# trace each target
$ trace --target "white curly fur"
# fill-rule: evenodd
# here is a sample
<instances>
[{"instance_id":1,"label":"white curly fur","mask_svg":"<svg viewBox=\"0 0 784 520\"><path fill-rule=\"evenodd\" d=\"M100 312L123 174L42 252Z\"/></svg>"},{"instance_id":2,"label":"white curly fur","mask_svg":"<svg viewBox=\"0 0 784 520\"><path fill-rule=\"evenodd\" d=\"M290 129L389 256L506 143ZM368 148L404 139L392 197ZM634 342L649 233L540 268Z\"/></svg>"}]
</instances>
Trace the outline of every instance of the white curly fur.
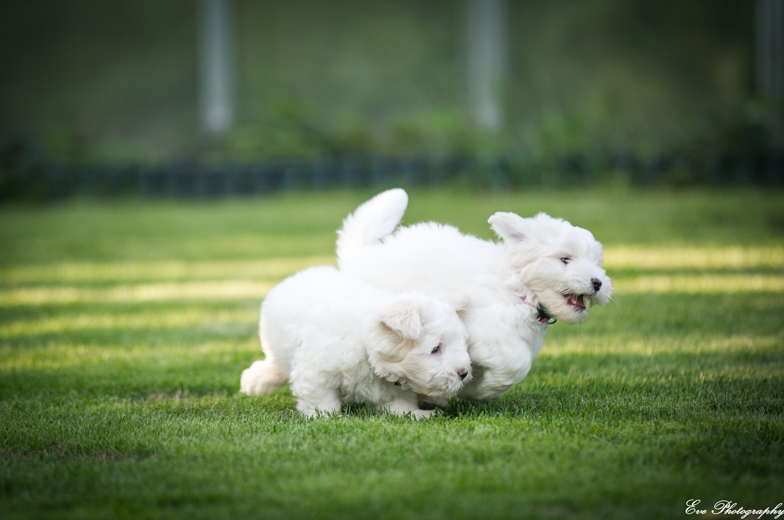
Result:
<instances>
[{"instance_id":1,"label":"white curly fur","mask_svg":"<svg viewBox=\"0 0 784 520\"><path fill-rule=\"evenodd\" d=\"M419 409L417 402L418 395L429 397L431 401L440 402L455 395L470 378L470 362L465 341L467 334L454 305L413 293L396 294L369 286L326 266L307 269L285 280L271 290L261 306L260 335L265 359L254 363L241 374L240 392L253 395L271 392L289 380L300 411L308 416L339 412L342 402L352 401L369 403L382 410L397 414L411 413L415 417L427 417L433 412Z\"/></svg>"},{"instance_id":2,"label":"white curly fur","mask_svg":"<svg viewBox=\"0 0 784 520\"><path fill-rule=\"evenodd\" d=\"M495 243L460 233L456 228L430 222L403 227L379 240L383 230L391 230L390 219L404 212L406 200L397 189L380 194L362 205L348 217L339 233L337 248L340 271L380 288L397 292L416 290L429 295L458 294L468 299L467 307L460 313L469 334L468 342L474 377L460 392L461 397L482 400L496 399L512 386L525 378L541 348L548 324L537 317L539 307L551 316L567 323L579 323L588 317L584 303L603 304L610 300L612 289L611 281L602 267L602 247L588 231L542 213L528 219L512 213L496 212L488 221L503 243ZM387 214L383 213L385 208L394 208Z\"/></svg>"}]
</instances>

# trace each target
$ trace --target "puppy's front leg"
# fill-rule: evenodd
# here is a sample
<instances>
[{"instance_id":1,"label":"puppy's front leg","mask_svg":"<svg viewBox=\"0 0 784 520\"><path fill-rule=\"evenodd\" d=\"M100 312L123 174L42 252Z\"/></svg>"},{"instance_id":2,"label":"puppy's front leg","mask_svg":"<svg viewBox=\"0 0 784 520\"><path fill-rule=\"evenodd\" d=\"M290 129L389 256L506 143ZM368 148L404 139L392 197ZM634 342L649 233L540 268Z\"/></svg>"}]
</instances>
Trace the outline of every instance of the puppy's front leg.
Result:
<instances>
[{"instance_id":1,"label":"puppy's front leg","mask_svg":"<svg viewBox=\"0 0 784 520\"><path fill-rule=\"evenodd\" d=\"M297 409L302 413L310 417L314 417L327 414L336 414L340 412L341 407L341 403L336 392L326 392L319 396L298 397L297 404Z\"/></svg>"},{"instance_id":2,"label":"puppy's front leg","mask_svg":"<svg viewBox=\"0 0 784 520\"><path fill-rule=\"evenodd\" d=\"M417 395L412 392L406 392L401 394L383 408L390 413L397 415L404 415L411 414L414 419L422 419L430 417L433 413L433 410L420 410L417 403Z\"/></svg>"},{"instance_id":3,"label":"puppy's front leg","mask_svg":"<svg viewBox=\"0 0 784 520\"><path fill-rule=\"evenodd\" d=\"M292 373L292 392L297 399L297 409L302 413L310 417L315 417L321 414L327 414L338 413L341 408L341 402L338 393L336 389L315 384L310 384L306 381L301 381L298 374Z\"/></svg>"},{"instance_id":4,"label":"puppy's front leg","mask_svg":"<svg viewBox=\"0 0 784 520\"><path fill-rule=\"evenodd\" d=\"M528 370L515 372L511 376L507 370L503 370L493 369L481 366L475 366L472 371L473 375L473 379L460 390L458 396L463 399L467 399L479 401L487 401L500 398L510 387L524 378Z\"/></svg>"}]
</instances>

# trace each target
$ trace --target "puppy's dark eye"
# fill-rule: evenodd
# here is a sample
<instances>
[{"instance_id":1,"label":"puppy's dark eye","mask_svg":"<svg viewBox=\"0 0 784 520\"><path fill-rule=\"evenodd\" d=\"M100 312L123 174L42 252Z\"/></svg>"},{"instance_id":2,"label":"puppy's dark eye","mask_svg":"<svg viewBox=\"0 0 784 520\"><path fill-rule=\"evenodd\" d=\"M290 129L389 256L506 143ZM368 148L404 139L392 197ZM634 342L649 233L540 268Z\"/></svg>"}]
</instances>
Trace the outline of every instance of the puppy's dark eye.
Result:
<instances>
[{"instance_id":1,"label":"puppy's dark eye","mask_svg":"<svg viewBox=\"0 0 784 520\"><path fill-rule=\"evenodd\" d=\"M442 345L440 344L431 350L431 354L435 354L441 351Z\"/></svg>"},{"instance_id":2,"label":"puppy's dark eye","mask_svg":"<svg viewBox=\"0 0 784 520\"><path fill-rule=\"evenodd\" d=\"M567 257L563 257L560 259L562 263L567 264L571 261L571 258Z\"/></svg>"}]
</instances>

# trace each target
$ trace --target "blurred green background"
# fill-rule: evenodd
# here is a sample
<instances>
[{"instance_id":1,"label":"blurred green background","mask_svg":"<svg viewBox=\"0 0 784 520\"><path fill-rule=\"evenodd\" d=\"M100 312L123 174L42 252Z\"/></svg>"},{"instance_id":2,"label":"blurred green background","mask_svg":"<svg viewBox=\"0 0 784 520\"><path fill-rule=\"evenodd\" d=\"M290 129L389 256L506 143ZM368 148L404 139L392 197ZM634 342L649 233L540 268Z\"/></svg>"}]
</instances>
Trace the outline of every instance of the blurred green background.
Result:
<instances>
[{"instance_id":1,"label":"blurred green background","mask_svg":"<svg viewBox=\"0 0 784 520\"><path fill-rule=\"evenodd\" d=\"M537 2L482 0L317 1L245 0L96 1L5 1L0 22L0 170L8 178L36 175L30 164L167 164L173 160L215 164L377 157L442 159L466 156L474 161L473 168L449 167L450 177L482 178L499 157L509 185L566 185L586 172L629 171L633 181L645 184L648 177L672 185L707 182L714 178L776 184L783 178L781 112L784 14L776 0L646 1L606 0ZM230 121L218 131L205 130L203 113L209 64L210 3L224 8L225 43L222 52ZM493 94L501 120L488 131L474 115L471 78L488 72L471 61L471 51L484 40L496 42L483 52L499 62ZM495 4L497 20L472 40L472 13Z\"/></svg>"}]
</instances>

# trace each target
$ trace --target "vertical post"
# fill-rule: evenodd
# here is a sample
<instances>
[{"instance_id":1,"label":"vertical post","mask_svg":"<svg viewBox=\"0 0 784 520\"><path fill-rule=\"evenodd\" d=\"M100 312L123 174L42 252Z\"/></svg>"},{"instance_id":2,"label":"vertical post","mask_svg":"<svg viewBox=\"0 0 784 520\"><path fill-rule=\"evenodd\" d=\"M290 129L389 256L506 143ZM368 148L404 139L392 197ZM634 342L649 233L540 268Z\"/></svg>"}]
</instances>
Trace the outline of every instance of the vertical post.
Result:
<instances>
[{"instance_id":1,"label":"vertical post","mask_svg":"<svg viewBox=\"0 0 784 520\"><path fill-rule=\"evenodd\" d=\"M201 109L203 128L210 133L219 133L228 129L232 123L234 106L233 93L232 28L231 20L232 12L232 0L201 0L201 27L200 36L201 58Z\"/></svg>"},{"instance_id":2,"label":"vertical post","mask_svg":"<svg viewBox=\"0 0 784 520\"><path fill-rule=\"evenodd\" d=\"M506 0L468 0L468 53L467 58L468 80L468 90L472 115L477 125L487 131L494 132L500 129L504 122L501 97L505 70L506 29L505 31Z\"/></svg>"},{"instance_id":3,"label":"vertical post","mask_svg":"<svg viewBox=\"0 0 784 520\"><path fill-rule=\"evenodd\" d=\"M756 4L755 51L755 76L757 92L764 96L768 106L773 140L772 145L780 150L784 150L784 0L757 0Z\"/></svg>"},{"instance_id":4,"label":"vertical post","mask_svg":"<svg viewBox=\"0 0 784 520\"><path fill-rule=\"evenodd\" d=\"M756 49L755 72L757 86L760 92L777 101L781 101L784 96L784 3L780 0L757 0L756 7L756 26L755 30L756 42Z\"/></svg>"}]
</instances>

